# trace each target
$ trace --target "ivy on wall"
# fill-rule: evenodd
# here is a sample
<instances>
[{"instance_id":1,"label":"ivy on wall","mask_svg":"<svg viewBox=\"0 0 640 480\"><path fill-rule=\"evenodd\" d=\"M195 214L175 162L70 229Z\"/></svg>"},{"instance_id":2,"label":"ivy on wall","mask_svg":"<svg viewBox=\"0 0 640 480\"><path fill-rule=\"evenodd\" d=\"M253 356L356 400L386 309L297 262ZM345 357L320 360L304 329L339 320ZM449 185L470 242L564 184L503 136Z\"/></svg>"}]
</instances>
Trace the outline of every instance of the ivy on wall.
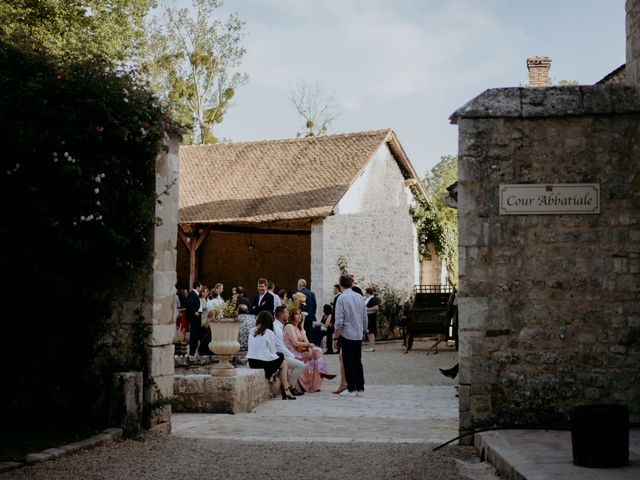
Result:
<instances>
[{"instance_id":1,"label":"ivy on wall","mask_svg":"<svg viewBox=\"0 0 640 480\"><path fill-rule=\"evenodd\" d=\"M440 162L424 177L423 182L430 197L428 201L418 192L415 186L411 187L415 202L410 210L418 236L418 251L420 259L431 259L429 244L433 245L437 255L444 263L452 283L457 284L458 268L458 233L457 210L446 205L443 196L449 186L457 181L457 156L443 156Z\"/></svg>"}]
</instances>

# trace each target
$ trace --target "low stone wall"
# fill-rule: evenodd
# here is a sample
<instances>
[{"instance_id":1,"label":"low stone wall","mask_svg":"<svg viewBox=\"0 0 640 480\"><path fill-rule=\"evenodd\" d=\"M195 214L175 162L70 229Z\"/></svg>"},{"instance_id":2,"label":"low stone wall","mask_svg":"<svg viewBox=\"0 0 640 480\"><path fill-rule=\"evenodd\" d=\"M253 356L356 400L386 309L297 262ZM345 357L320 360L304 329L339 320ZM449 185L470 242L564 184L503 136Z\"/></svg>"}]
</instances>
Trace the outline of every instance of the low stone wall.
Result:
<instances>
[{"instance_id":1,"label":"low stone wall","mask_svg":"<svg viewBox=\"0 0 640 480\"><path fill-rule=\"evenodd\" d=\"M173 412L210 413L237 413L248 412L264 401L274 397L274 393L279 391L279 382L271 383L266 379L263 370L251 369L247 367L236 367L236 376L230 377L221 377L213 376L209 373L188 373L177 371L174 377L174 395ZM200 366L199 370L207 367Z\"/></svg>"}]
</instances>

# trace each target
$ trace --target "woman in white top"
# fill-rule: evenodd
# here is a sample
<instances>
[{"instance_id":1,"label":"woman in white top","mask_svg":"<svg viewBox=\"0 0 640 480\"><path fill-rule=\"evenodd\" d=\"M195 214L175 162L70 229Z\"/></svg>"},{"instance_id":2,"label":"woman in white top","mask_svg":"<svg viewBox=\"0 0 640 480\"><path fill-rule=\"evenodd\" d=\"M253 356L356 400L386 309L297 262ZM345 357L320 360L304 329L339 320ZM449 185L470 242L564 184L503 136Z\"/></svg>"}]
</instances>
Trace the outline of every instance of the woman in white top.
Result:
<instances>
[{"instance_id":1,"label":"woman in white top","mask_svg":"<svg viewBox=\"0 0 640 480\"><path fill-rule=\"evenodd\" d=\"M296 400L295 396L291 393L287 378L287 363L282 352L276 352L276 339L273 330L273 315L268 311L261 311L256 318L256 326L250 330L248 342L248 351L247 355L249 367L253 369L264 369L266 378L269 379L277 373L281 383L280 388L283 400Z\"/></svg>"}]
</instances>

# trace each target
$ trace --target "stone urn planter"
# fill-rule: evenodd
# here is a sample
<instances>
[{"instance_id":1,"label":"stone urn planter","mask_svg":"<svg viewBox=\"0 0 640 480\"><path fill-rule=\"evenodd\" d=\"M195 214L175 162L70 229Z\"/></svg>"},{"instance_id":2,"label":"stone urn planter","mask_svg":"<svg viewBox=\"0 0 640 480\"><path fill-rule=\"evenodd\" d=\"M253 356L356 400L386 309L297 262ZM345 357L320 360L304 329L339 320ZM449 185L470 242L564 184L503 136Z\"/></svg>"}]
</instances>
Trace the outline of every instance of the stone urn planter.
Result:
<instances>
[{"instance_id":1,"label":"stone urn planter","mask_svg":"<svg viewBox=\"0 0 640 480\"><path fill-rule=\"evenodd\" d=\"M235 367L229 362L229 358L234 354L238 352L240 348L240 344L238 341L238 336L239 328L243 321L237 318L222 318L209 322L209 327L211 331L212 340L209 344L210 349L219 359L219 363L213 366L211 372L213 376L235 376L236 372Z\"/></svg>"}]
</instances>

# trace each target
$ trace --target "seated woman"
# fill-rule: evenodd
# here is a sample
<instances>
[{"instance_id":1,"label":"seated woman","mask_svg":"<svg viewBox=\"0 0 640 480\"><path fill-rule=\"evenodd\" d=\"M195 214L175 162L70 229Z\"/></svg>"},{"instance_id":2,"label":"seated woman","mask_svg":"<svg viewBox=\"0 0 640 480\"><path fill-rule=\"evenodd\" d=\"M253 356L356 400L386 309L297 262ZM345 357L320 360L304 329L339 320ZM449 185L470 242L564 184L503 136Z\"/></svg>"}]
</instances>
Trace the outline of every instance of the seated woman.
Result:
<instances>
[{"instance_id":1,"label":"seated woman","mask_svg":"<svg viewBox=\"0 0 640 480\"><path fill-rule=\"evenodd\" d=\"M323 378L332 379L337 375L328 373L326 362L322 354L322 350L309 341L303 328L303 317L300 308L293 308L290 314L289 321L284 328L284 339L285 345L293 354L299 360L305 362L305 368L298 378L298 384L304 391L312 393L320 391Z\"/></svg>"},{"instance_id":2,"label":"seated woman","mask_svg":"<svg viewBox=\"0 0 640 480\"><path fill-rule=\"evenodd\" d=\"M287 381L287 363L282 352L277 352L275 334L273 331L273 315L268 311L261 311L256 318L256 326L250 330L248 341L248 351L247 355L249 367L253 369L264 369L266 378L269 379L277 373L281 383L280 388L283 400L295 400L294 395L290 392L290 387Z\"/></svg>"},{"instance_id":3,"label":"seated woman","mask_svg":"<svg viewBox=\"0 0 640 480\"><path fill-rule=\"evenodd\" d=\"M248 343L249 333L252 328L256 326L255 319L255 315L249 314L249 307L244 304L239 304L237 308L238 315L238 319L243 321L239 328L238 335L238 341L240 344L240 351L248 351Z\"/></svg>"}]
</instances>

